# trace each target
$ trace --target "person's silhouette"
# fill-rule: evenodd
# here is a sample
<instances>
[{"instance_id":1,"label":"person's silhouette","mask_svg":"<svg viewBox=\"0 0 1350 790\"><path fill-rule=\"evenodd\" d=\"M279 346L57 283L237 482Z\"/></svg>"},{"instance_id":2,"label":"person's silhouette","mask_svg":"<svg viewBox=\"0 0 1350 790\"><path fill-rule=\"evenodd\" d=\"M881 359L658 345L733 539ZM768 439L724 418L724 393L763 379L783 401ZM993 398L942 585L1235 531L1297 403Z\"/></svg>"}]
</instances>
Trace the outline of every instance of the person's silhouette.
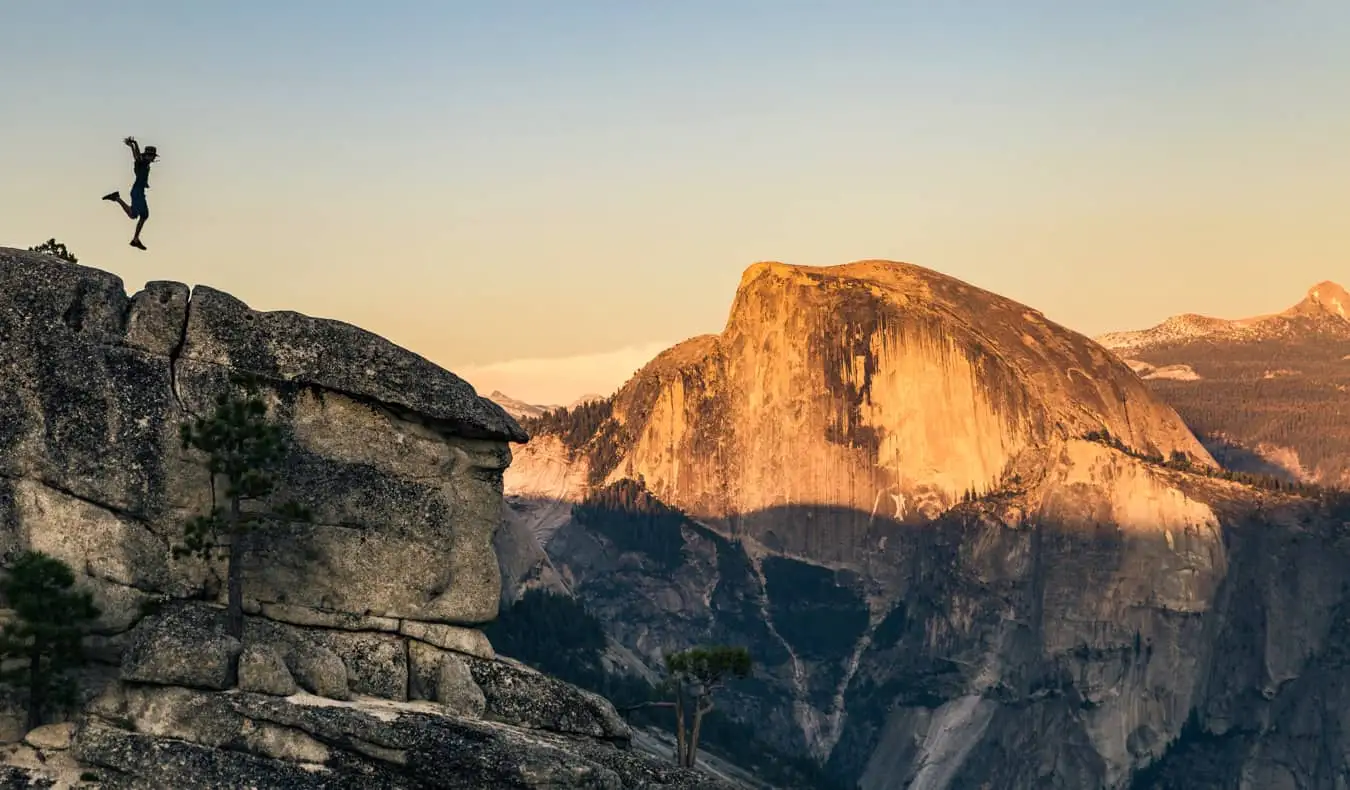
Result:
<instances>
[{"instance_id":1,"label":"person's silhouette","mask_svg":"<svg viewBox=\"0 0 1350 790\"><path fill-rule=\"evenodd\" d=\"M104 196L103 200L116 201L130 218L138 220L130 245L145 251L146 247L140 240L140 233L149 215L145 192L149 187L149 173L151 164L158 159L156 146L148 146L142 151L135 139L129 136L123 142L132 149L133 161L133 170L135 179L130 191L131 200L129 204L121 199L120 192L114 192Z\"/></svg>"}]
</instances>

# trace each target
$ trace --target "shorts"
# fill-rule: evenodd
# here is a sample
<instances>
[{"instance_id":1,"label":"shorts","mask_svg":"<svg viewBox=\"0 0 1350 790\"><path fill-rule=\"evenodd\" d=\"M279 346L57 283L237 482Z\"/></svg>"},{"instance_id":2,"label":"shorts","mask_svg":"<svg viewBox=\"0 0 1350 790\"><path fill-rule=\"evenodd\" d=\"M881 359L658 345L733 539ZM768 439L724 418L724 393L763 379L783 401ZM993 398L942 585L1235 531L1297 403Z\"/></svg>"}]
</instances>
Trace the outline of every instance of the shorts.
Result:
<instances>
[{"instance_id":1,"label":"shorts","mask_svg":"<svg viewBox=\"0 0 1350 790\"><path fill-rule=\"evenodd\" d=\"M133 218L148 218L149 211L144 189L133 189L130 194L130 207Z\"/></svg>"}]
</instances>

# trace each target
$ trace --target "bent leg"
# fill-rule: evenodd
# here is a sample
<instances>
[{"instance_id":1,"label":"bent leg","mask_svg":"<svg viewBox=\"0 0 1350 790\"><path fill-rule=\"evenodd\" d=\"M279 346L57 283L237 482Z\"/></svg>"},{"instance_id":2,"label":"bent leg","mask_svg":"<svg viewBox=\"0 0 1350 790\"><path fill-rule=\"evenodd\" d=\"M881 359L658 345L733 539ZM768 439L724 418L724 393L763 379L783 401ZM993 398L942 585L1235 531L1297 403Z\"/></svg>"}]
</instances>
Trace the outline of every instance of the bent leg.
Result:
<instances>
[{"instance_id":1,"label":"bent leg","mask_svg":"<svg viewBox=\"0 0 1350 790\"><path fill-rule=\"evenodd\" d=\"M135 218L132 207L125 201L121 197L119 192L115 192L104 196L103 199L117 203L129 218Z\"/></svg>"}]
</instances>

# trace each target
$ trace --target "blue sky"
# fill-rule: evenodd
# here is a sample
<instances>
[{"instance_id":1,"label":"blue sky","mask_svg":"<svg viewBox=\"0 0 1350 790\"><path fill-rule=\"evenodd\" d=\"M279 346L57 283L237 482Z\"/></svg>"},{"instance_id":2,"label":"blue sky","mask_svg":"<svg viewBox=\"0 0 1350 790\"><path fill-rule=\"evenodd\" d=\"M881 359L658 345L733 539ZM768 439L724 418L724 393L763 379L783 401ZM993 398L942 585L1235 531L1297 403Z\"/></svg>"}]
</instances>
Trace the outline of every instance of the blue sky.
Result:
<instances>
[{"instance_id":1,"label":"blue sky","mask_svg":"<svg viewBox=\"0 0 1350 790\"><path fill-rule=\"evenodd\" d=\"M87 263L118 273L132 290L153 278L212 284L264 309L290 309L357 322L468 376L482 389L517 386L516 396L552 401L619 383L654 347L721 327L741 270L758 259L825 265L878 256L920 263L1031 304L1081 332L1137 327L1185 310L1235 316L1284 308L1317 280L1350 278L1350 46L1350 4L1342 2L790 2L586 2L73 2L69 0L0 0L6 45L1 50L0 245L25 246L58 235ZM143 253L127 246L131 225L97 196L130 183L124 135L160 146Z\"/></svg>"}]
</instances>

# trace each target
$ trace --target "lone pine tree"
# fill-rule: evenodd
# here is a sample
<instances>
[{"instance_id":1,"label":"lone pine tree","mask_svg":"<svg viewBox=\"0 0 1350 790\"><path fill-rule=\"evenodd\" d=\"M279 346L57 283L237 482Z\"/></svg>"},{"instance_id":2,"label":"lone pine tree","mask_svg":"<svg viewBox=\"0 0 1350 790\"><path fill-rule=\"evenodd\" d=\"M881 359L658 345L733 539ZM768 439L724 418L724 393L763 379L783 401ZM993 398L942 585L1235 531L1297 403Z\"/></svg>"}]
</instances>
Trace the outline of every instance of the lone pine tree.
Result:
<instances>
[{"instance_id":1,"label":"lone pine tree","mask_svg":"<svg viewBox=\"0 0 1350 790\"><path fill-rule=\"evenodd\" d=\"M0 680L19 688L27 695L27 730L41 726L44 715L52 703L68 705L74 702L75 682L66 674L85 663L82 640L94 620L100 615L90 593L73 589L75 581L73 572L63 561L40 552L28 551L18 557L0 586L6 605L14 611L14 619L0 628Z\"/></svg>"},{"instance_id":2,"label":"lone pine tree","mask_svg":"<svg viewBox=\"0 0 1350 790\"><path fill-rule=\"evenodd\" d=\"M187 522L183 544L174 548L175 556L195 555L207 560L223 551L227 557L227 631L232 637L243 638L242 564L253 531L266 524L309 520L309 512L290 501L271 511L260 504L274 493L278 482L277 471L284 461L286 449L282 429L267 419L267 406L258 392L258 380L249 376L232 379L234 386L217 396L213 413L181 426L182 446L205 453L209 477L212 510Z\"/></svg>"},{"instance_id":3,"label":"lone pine tree","mask_svg":"<svg viewBox=\"0 0 1350 790\"><path fill-rule=\"evenodd\" d=\"M749 675L752 667L752 660L747 648L719 646L699 647L668 655L665 660L667 672L666 691L674 697L674 702L665 704L674 708L676 716L676 761L679 766L690 768L694 767L703 719L714 707L713 697L732 677L743 678Z\"/></svg>"}]
</instances>

